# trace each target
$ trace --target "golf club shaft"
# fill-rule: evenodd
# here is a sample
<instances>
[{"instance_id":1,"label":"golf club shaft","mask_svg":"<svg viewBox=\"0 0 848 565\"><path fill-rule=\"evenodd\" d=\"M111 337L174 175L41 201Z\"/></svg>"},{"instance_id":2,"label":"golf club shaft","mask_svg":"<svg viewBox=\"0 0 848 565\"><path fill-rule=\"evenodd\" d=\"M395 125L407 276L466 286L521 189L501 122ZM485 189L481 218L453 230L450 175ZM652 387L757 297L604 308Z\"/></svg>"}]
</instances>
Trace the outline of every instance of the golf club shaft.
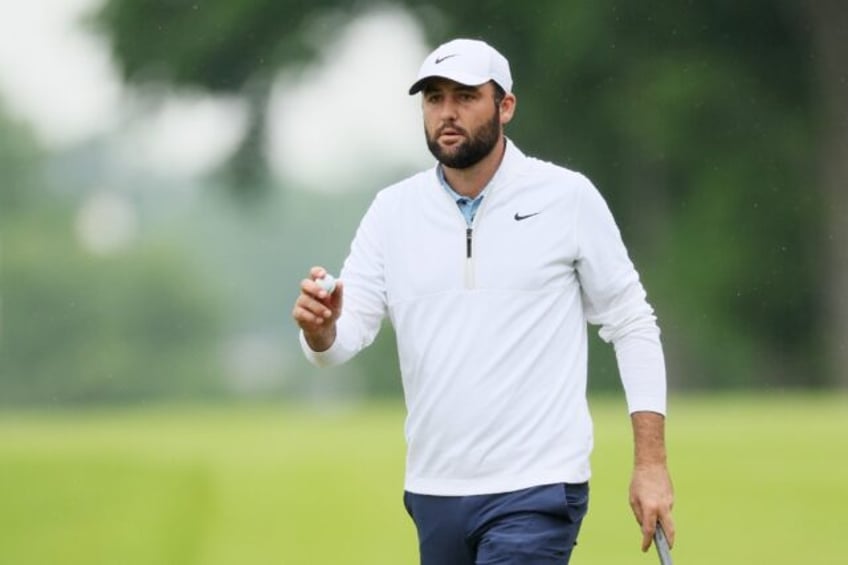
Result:
<instances>
[{"instance_id":1,"label":"golf club shaft","mask_svg":"<svg viewBox=\"0 0 848 565\"><path fill-rule=\"evenodd\" d=\"M660 523L658 521L654 535L654 544L658 553L661 565L673 565L670 553L670 549L668 543L665 533Z\"/></svg>"}]
</instances>

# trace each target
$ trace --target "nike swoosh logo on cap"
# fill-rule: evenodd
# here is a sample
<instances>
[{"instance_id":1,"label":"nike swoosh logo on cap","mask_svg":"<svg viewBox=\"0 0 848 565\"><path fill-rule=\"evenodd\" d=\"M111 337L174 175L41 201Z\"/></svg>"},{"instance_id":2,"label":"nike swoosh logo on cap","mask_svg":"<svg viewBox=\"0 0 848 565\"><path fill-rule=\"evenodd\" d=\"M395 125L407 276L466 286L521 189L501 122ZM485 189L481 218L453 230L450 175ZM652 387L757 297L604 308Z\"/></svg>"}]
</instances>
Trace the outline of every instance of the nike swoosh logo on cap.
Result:
<instances>
[{"instance_id":1,"label":"nike swoosh logo on cap","mask_svg":"<svg viewBox=\"0 0 848 565\"><path fill-rule=\"evenodd\" d=\"M435 64L439 64L447 59L458 56L458 54L450 54L445 56L436 58L435 60Z\"/></svg>"}]
</instances>

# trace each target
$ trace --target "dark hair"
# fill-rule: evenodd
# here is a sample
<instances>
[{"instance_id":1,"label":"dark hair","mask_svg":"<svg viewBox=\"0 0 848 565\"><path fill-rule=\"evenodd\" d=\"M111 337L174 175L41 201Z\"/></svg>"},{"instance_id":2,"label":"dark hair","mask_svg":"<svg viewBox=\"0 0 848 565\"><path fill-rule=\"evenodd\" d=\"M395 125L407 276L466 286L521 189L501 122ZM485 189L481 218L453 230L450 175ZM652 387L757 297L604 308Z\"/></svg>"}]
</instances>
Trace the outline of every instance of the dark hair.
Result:
<instances>
[{"instance_id":1,"label":"dark hair","mask_svg":"<svg viewBox=\"0 0 848 565\"><path fill-rule=\"evenodd\" d=\"M495 107L499 108L501 103L504 99L506 95L506 91L496 82L493 80L488 81L491 83L494 89L494 94L493 96ZM423 84L421 89L420 89L423 94L425 94L430 90L431 84L429 81Z\"/></svg>"},{"instance_id":2,"label":"dark hair","mask_svg":"<svg viewBox=\"0 0 848 565\"><path fill-rule=\"evenodd\" d=\"M504 99L506 95L505 91L497 82L491 81L494 88L494 100L496 107L499 107L501 103Z\"/></svg>"}]
</instances>

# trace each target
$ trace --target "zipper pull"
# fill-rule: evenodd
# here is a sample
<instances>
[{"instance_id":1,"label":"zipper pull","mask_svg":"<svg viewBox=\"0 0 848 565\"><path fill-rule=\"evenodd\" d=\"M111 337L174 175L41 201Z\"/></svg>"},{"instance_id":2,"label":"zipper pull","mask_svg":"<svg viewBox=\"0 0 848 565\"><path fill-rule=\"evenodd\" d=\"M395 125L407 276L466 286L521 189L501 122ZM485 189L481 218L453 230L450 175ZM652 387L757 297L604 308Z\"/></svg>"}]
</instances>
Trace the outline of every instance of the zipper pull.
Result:
<instances>
[{"instance_id":1,"label":"zipper pull","mask_svg":"<svg viewBox=\"0 0 848 565\"><path fill-rule=\"evenodd\" d=\"M466 229L466 236L467 258L471 259L472 255L472 235L473 231L470 227Z\"/></svg>"}]
</instances>

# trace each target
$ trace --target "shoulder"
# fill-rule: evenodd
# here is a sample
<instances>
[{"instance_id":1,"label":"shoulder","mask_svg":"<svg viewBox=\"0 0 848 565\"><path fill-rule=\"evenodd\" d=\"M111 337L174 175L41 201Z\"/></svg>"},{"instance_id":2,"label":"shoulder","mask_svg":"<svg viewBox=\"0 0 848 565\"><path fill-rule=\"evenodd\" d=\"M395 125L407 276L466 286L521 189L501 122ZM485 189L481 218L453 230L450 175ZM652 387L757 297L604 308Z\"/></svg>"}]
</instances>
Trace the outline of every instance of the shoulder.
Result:
<instances>
[{"instance_id":1,"label":"shoulder","mask_svg":"<svg viewBox=\"0 0 848 565\"><path fill-rule=\"evenodd\" d=\"M568 188L580 191L595 187L587 176L580 172L558 164L533 157L527 156L525 160L523 169L525 174L532 176L543 182L547 181L554 185L564 188Z\"/></svg>"},{"instance_id":2,"label":"shoulder","mask_svg":"<svg viewBox=\"0 0 848 565\"><path fill-rule=\"evenodd\" d=\"M519 192L538 191L555 201L559 201L569 208L579 206L579 202L589 194L598 192L591 180L583 173L555 163L530 156L522 156L513 169L515 184Z\"/></svg>"},{"instance_id":3,"label":"shoulder","mask_svg":"<svg viewBox=\"0 0 848 565\"><path fill-rule=\"evenodd\" d=\"M534 184L540 184L551 185L563 189L584 189L593 186L590 180L583 174L568 167L525 154L510 140L505 161L510 174L522 177L526 181L530 181Z\"/></svg>"}]
</instances>

